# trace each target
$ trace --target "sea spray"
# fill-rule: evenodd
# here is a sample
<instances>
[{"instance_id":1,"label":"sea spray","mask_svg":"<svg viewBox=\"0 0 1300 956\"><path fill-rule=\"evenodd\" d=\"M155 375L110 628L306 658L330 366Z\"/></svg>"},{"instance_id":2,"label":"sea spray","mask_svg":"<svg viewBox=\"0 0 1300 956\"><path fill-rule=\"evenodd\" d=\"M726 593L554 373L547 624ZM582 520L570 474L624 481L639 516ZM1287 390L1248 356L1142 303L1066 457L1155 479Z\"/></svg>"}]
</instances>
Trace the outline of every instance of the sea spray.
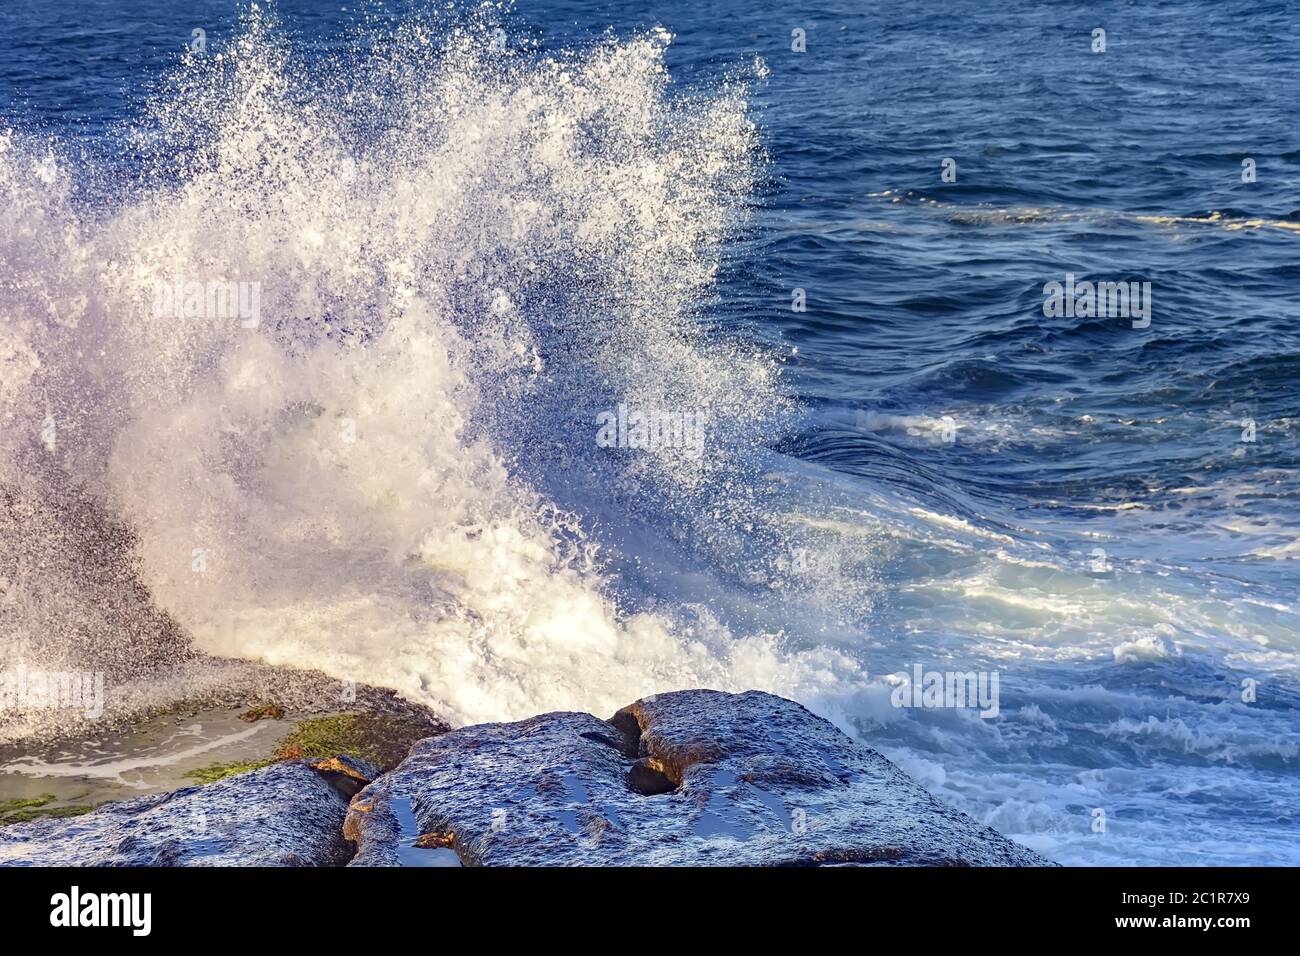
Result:
<instances>
[{"instance_id":1,"label":"sea spray","mask_svg":"<svg viewBox=\"0 0 1300 956\"><path fill-rule=\"evenodd\" d=\"M704 335L697 324L761 160L742 82L669 94L663 30L542 57L501 46L489 12L451 23L413 20L323 66L302 63L269 15L252 7L237 38L193 52L150 102L135 141L147 167L141 182L106 209L81 209L67 197L68 165L38 145L9 136L0 163L7 207L25 226L3 232L12 272L4 346L8 464L52 452L35 437L46 418L58 425L53 465L131 532L124 546L154 602L206 651L323 669L338 678L390 686L460 721L523 717L548 708L610 709L640 695L686 686L759 687L816 698L831 674L853 683L858 666L834 648L787 649L779 619L754 622L752 608L697 591L684 601L674 581L613 575L646 547L689 548L683 568L717 557L724 576L770 594L768 560L789 529L770 513L760 457L789 412L771 359L734 341ZM613 461L591 439L592 411L622 402L641 407L693 407L712 423L705 452ZM257 322L228 307L208 315L209 289L228 292L256 282ZM205 295L177 313L177 287Z\"/></svg>"}]
</instances>

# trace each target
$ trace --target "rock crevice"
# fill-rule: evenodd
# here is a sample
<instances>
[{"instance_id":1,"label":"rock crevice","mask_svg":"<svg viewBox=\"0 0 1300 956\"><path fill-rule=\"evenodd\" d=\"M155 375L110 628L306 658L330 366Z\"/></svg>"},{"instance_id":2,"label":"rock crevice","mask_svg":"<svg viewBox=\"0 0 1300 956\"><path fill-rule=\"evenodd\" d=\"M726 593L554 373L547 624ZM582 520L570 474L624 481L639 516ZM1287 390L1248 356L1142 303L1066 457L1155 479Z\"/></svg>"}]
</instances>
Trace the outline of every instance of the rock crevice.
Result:
<instances>
[{"instance_id":1,"label":"rock crevice","mask_svg":"<svg viewBox=\"0 0 1300 956\"><path fill-rule=\"evenodd\" d=\"M938 801L880 754L860 745L798 704L759 691L737 694L700 690L671 693L635 702L605 721L588 714L554 712L519 722L468 727L420 742L400 766L369 784L352 802L345 834L359 846L351 865L402 865L404 848L419 845L423 834L456 834L451 844L465 865L1046 865L1044 858ZM415 817L403 827L394 806Z\"/></svg>"}]
</instances>

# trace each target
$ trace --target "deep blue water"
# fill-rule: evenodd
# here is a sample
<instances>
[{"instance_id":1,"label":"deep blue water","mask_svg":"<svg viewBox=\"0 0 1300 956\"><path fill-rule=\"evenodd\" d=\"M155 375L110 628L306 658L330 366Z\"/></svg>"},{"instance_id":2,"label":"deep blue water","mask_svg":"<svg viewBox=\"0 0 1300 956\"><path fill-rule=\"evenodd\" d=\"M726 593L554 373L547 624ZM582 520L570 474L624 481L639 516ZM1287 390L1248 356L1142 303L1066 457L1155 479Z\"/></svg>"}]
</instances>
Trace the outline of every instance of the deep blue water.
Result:
<instances>
[{"instance_id":1,"label":"deep blue water","mask_svg":"<svg viewBox=\"0 0 1300 956\"><path fill-rule=\"evenodd\" d=\"M1292 3L1199 2L1070 4L825 3L799 8L737 0L660 3L522 2L504 19L513 44L537 56L663 25L674 35L665 59L676 90L714 90L761 58L767 71L748 94L766 161L746 231L729 241L719 284L698 318L710 333L756 343L782 365L781 390L799 404L794 426L771 434L767 450L822 489L804 495L843 540L827 549L870 585L870 604L813 633L787 628L790 645L842 648L875 676L943 662L1003 671L1000 720L880 710L878 697L806 692L946 799L1066 863L1300 863L1299 693L1300 365L1300 6ZM140 164L127 135L197 26L215 53L238 31L236 2L49 2L0 9L0 121L73 157L83 204L111 208ZM280 29L310 62L424 6L279 0ZM1151 320L1044 315L1044 285L1065 278L1151 283ZM1092 832L1093 809L1106 809L1108 832ZM1240 700L1242 680L1258 681L1257 700ZM806 52L791 51L793 29L806 31ZM1105 53L1090 50L1096 27L1106 30ZM956 181L942 180L944 160L955 160ZM790 308L794 289L806 295L806 311ZM636 534L613 530L615 549Z\"/></svg>"}]
</instances>

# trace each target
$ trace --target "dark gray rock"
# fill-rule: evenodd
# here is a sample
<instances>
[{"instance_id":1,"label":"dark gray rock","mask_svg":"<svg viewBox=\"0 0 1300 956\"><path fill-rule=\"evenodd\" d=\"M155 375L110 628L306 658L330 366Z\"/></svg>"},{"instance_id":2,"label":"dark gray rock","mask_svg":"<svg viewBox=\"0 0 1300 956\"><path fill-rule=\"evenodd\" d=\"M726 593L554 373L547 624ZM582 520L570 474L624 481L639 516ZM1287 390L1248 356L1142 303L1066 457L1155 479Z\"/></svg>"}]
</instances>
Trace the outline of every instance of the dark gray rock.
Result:
<instances>
[{"instance_id":1,"label":"dark gray rock","mask_svg":"<svg viewBox=\"0 0 1300 956\"><path fill-rule=\"evenodd\" d=\"M341 836L349 797L378 773L376 767L346 756L314 761L288 761L234 776L212 784L108 804L93 813L69 819L45 820L0 827L0 865L75 866L336 866L347 862L354 848Z\"/></svg>"},{"instance_id":2,"label":"dark gray rock","mask_svg":"<svg viewBox=\"0 0 1300 956\"><path fill-rule=\"evenodd\" d=\"M451 848L465 865L1050 865L1046 859L938 801L881 755L860 745L798 704L759 691L737 694L700 690L665 694L639 701L606 721L581 713L551 713L515 723L472 726L420 742L400 766L372 783L353 798L344 834L359 845L352 865L410 865L424 847Z\"/></svg>"}]
</instances>

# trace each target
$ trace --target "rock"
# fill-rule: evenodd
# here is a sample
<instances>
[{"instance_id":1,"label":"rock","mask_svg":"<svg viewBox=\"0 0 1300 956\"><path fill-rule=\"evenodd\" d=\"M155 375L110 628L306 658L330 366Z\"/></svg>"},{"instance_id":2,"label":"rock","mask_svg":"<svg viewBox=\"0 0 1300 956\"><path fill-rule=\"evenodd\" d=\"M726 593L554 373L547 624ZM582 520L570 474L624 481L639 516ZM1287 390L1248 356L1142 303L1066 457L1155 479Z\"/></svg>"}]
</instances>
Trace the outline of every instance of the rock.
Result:
<instances>
[{"instance_id":1,"label":"rock","mask_svg":"<svg viewBox=\"0 0 1300 956\"><path fill-rule=\"evenodd\" d=\"M284 717L335 716L342 711L390 717L400 726L426 725L423 737L444 731L449 726L429 708L407 700L386 688L340 681L322 673L268 665L262 663L195 654L182 663L153 669L147 679L121 681L106 685L104 714L91 718L75 710L0 711L0 747L28 748L33 740L45 745L123 732L157 717L182 717L224 708L238 708L246 723L255 724Z\"/></svg>"},{"instance_id":2,"label":"rock","mask_svg":"<svg viewBox=\"0 0 1300 956\"><path fill-rule=\"evenodd\" d=\"M380 772L378 767L363 760L345 755L308 761L308 765L323 777L343 796L349 800L357 793L378 776Z\"/></svg>"},{"instance_id":3,"label":"rock","mask_svg":"<svg viewBox=\"0 0 1300 956\"><path fill-rule=\"evenodd\" d=\"M254 707L240 715L240 720L249 723L253 723L263 719L282 720L286 715L284 708L277 704L268 704Z\"/></svg>"},{"instance_id":4,"label":"rock","mask_svg":"<svg viewBox=\"0 0 1300 956\"><path fill-rule=\"evenodd\" d=\"M359 844L352 865L408 865L422 853L454 851L465 865L1049 865L1049 861L935 799L880 754L853 741L829 723L789 700L754 691L738 694L695 689L640 700L606 721L581 713L551 713L515 723L471 726L417 743L404 763L367 786L352 800L344 835Z\"/></svg>"},{"instance_id":5,"label":"rock","mask_svg":"<svg viewBox=\"0 0 1300 956\"><path fill-rule=\"evenodd\" d=\"M337 866L347 862L354 848L341 836L349 798L378 772L376 767L348 756L310 763L306 761L283 762L208 785L108 804L94 812L71 819L38 821L0 828L0 865L74 866Z\"/></svg>"},{"instance_id":6,"label":"rock","mask_svg":"<svg viewBox=\"0 0 1300 956\"><path fill-rule=\"evenodd\" d=\"M325 715L298 722L291 733L281 740L274 755L274 759L292 759L344 754L369 762L386 771L403 761L416 742L447 731L449 726L430 712L415 709L408 713L392 714L362 712Z\"/></svg>"},{"instance_id":7,"label":"rock","mask_svg":"<svg viewBox=\"0 0 1300 956\"><path fill-rule=\"evenodd\" d=\"M0 826L46 816L86 812L108 802L211 783L279 761L351 756L388 770L400 763L415 742L447 730L447 724L428 709L377 690L357 694L350 711L330 713L292 712L279 705L258 705L259 720L247 721L248 703L203 709L202 697L183 701L164 713L121 724L93 724L82 727L80 735L58 734L46 739L5 742L0 730Z\"/></svg>"}]
</instances>

